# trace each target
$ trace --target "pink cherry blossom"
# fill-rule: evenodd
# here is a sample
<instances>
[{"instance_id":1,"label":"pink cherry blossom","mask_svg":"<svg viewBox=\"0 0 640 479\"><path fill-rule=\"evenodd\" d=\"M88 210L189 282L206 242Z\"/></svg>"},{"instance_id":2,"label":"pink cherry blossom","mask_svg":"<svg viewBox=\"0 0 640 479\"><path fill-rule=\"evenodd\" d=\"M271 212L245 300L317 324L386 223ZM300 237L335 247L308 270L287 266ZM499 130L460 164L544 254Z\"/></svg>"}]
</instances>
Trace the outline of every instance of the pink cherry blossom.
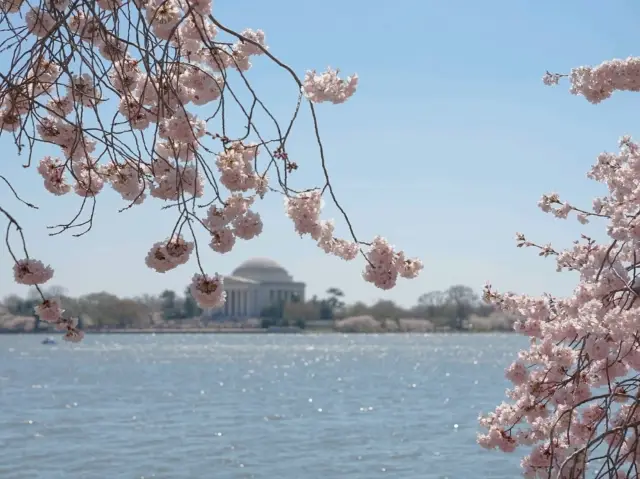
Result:
<instances>
[{"instance_id":1,"label":"pink cherry blossom","mask_svg":"<svg viewBox=\"0 0 640 479\"><path fill-rule=\"evenodd\" d=\"M35 312L41 320L52 323L57 323L61 318L64 311L62 308L59 300L55 298L50 298L43 301L42 303L35 307Z\"/></svg>"},{"instance_id":2,"label":"pink cherry blossom","mask_svg":"<svg viewBox=\"0 0 640 479\"><path fill-rule=\"evenodd\" d=\"M221 175L220 178L221 183L230 191L235 192L245 192L256 187L257 183L257 176L254 170L253 164L258 154L257 146L247 145L238 142L232 144L223 152L219 154L217 159L216 164Z\"/></svg>"},{"instance_id":3,"label":"pink cherry blossom","mask_svg":"<svg viewBox=\"0 0 640 479\"><path fill-rule=\"evenodd\" d=\"M528 374L526 367L522 362L517 361L512 364L506 371L506 377L516 385L522 384L526 381Z\"/></svg>"},{"instance_id":4,"label":"pink cherry blossom","mask_svg":"<svg viewBox=\"0 0 640 479\"><path fill-rule=\"evenodd\" d=\"M67 96L62 96L62 97L50 99L46 107L50 110L49 111L61 117L65 117L71 114L74 110L74 104L71 98Z\"/></svg>"},{"instance_id":5,"label":"pink cherry blossom","mask_svg":"<svg viewBox=\"0 0 640 479\"><path fill-rule=\"evenodd\" d=\"M63 195L71 191L71 186L66 181L64 174L64 164L59 159L48 156L43 158L40 162L37 170L44 179L45 188L51 193L57 196Z\"/></svg>"},{"instance_id":6,"label":"pink cherry blossom","mask_svg":"<svg viewBox=\"0 0 640 479\"><path fill-rule=\"evenodd\" d=\"M640 146L626 136L619 141L620 153L601 153L589 172L588 177L607 186L607 195L593 199L592 208L581 208L561 198L558 193L544 194L538 204L541 210L560 219L576 218L581 223L599 219L605 221L608 242L602 243L585 236L562 251L549 244L538 244L528 240L523 233L516 233L517 247L534 248L541 257L554 257L557 271L573 271L579 280L571 296L562 299L546 295L538 297L498 292L487 284L484 298L516 319L515 331L531 338L531 348L518 354L518 359L506 370L506 376L514 385L506 393L511 402L502 404L481 418L480 425L487 430L478 436L478 444L489 449L500 449L506 452L502 438L508 437L515 447L521 446L530 452L522 461L524 477L559 477L569 479L587 477L629 477L638 445L636 429L640 415L636 407L638 395L637 377L640 372L640 346L636 336L640 326L637 245L640 238L640 225L636 219L640 201ZM616 90L637 90L638 59L629 60L606 62L596 68L582 67L574 70L569 77L573 93L582 95L594 104L609 97ZM603 455L621 458L606 470L591 464ZM564 75L547 74L544 83L557 84ZM385 260L388 265L390 254L387 250Z\"/></svg>"},{"instance_id":7,"label":"pink cherry blossom","mask_svg":"<svg viewBox=\"0 0 640 479\"><path fill-rule=\"evenodd\" d=\"M77 319L72 319L70 320L66 320L59 323L61 327L60 329L66 331L63 337L64 340L69 342L76 343L80 342L84 337L84 332L77 327Z\"/></svg>"},{"instance_id":8,"label":"pink cherry blossom","mask_svg":"<svg viewBox=\"0 0 640 479\"><path fill-rule=\"evenodd\" d=\"M17 261L14 265L13 269L14 273L14 278L17 283L25 285L39 285L44 284L52 278L54 273L53 269L49 266L45 266L44 263L38 260L30 259L23 259Z\"/></svg>"},{"instance_id":9,"label":"pink cherry blossom","mask_svg":"<svg viewBox=\"0 0 640 479\"><path fill-rule=\"evenodd\" d=\"M368 263L363 274L365 281L373 283L377 287L385 290L393 288L396 284L398 275L409 278L416 277L418 273L422 268L422 264L418 259L406 260L403 251L397 252L394 247L385 239L381 237L376 237L373 241L369 251L366 255Z\"/></svg>"},{"instance_id":10,"label":"pink cherry blossom","mask_svg":"<svg viewBox=\"0 0 640 479\"><path fill-rule=\"evenodd\" d=\"M338 75L339 71L329 68L323 73L318 75L315 71L307 71L304 82L302 87L302 91L307 98L314 103L331 102L335 104L343 103L355 93L358 82L358 75L354 75L346 78L346 80L340 79Z\"/></svg>"},{"instance_id":11,"label":"pink cherry blossom","mask_svg":"<svg viewBox=\"0 0 640 479\"><path fill-rule=\"evenodd\" d=\"M183 194L193 197L201 197L204 193L204 188L202 176L195 167L189 166L179 167L170 169L167 173L160 175L156 174L150 188L150 193L153 197L165 200L179 200Z\"/></svg>"},{"instance_id":12,"label":"pink cherry blossom","mask_svg":"<svg viewBox=\"0 0 640 479\"><path fill-rule=\"evenodd\" d=\"M226 299L226 294L223 289L223 278L217 274L212 277L200 274L195 274L192 279L190 290L193 297L201 308L209 309L222 307Z\"/></svg>"},{"instance_id":13,"label":"pink cherry blossom","mask_svg":"<svg viewBox=\"0 0 640 479\"><path fill-rule=\"evenodd\" d=\"M233 233L239 238L246 240L250 240L257 236L262 232L263 224L259 214L249 210L243 215L235 218L232 223L233 225Z\"/></svg>"},{"instance_id":14,"label":"pink cherry blossom","mask_svg":"<svg viewBox=\"0 0 640 479\"><path fill-rule=\"evenodd\" d=\"M25 17L26 24L29 32L39 37L44 37L54 28L56 21L51 14L44 10L34 8L28 11Z\"/></svg>"},{"instance_id":15,"label":"pink cherry blossom","mask_svg":"<svg viewBox=\"0 0 640 479\"><path fill-rule=\"evenodd\" d=\"M265 43L265 33L261 30L254 31L250 29L245 29L239 34L243 37L250 41L241 40L236 44L235 51L239 53L244 57L248 57L252 55L263 55L267 47Z\"/></svg>"},{"instance_id":16,"label":"pink cherry blossom","mask_svg":"<svg viewBox=\"0 0 640 479\"><path fill-rule=\"evenodd\" d=\"M322 226L320 220L320 213L323 206L322 194L319 190L302 193L294 197L285 197L285 207L288 215L294 222L295 231L300 235L310 235L313 239L318 240L322 230Z\"/></svg>"},{"instance_id":17,"label":"pink cherry blossom","mask_svg":"<svg viewBox=\"0 0 640 479\"><path fill-rule=\"evenodd\" d=\"M109 10L110 11L115 10L121 6L122 2L119 0L96 0L97 5L101 8L105 10Z\"/></svg>"},{"instance_id":18,"label":"pink cherry blossom","mask_svg":"<svg viewBox=\"0 0 640 479\"><path fill-rule=\"evenodd\" d=\"M0 128L5 131L11 132L15 132L20 128L21 122L21 118L14 109L6 111L0 111Z\"/></svg>"},{"instance_id":19,"label":"pink cherry blossom","mask_svg":"<svg viewBox=\"0 0 640 479\"><path fill-rule=\"evenodd\" d=\"M227 227L225 227L212 231L212 238L210 243L210 247L215 251L222 254L230 252L235 244L236 237L233 230Z\"/></svg>"},{"instance_id":20,"label":"pink cherry blossom","mask_svg":"<svg viewBox=\"0 0 640 479\"><path fill-rule=\"evenodd\" d=\"M334 237L334 225L332 221L323 221L320 223L321 227L321 232L318 241L318 245L325 253L337 256L347 261L354 260L360 251L360 247L357 243Z\"/></svg>"},{"instance_id":21,"label":"pink cherry blossom","mask_svg":"<svg viewBox=\"0 0 640 479\"><path fill-rule=\"evenodd\" d=\"M0 10L7 13L15 13L19 12L21 7L25 0L2 0L0 3Z\"/></svg>"},{"instance_id":22,"label":"pink cherry blossom","mask_svg":"<svg viewBox=\"0 0 640 479\"><path fill-rule=\"evenodd\" d=\"M267 44L265 31L248 27L237 33L214 16L212 0L97 0L93 9L81 2L48 0L22 10L23 0L0 0L0 9L8 20L4 30L7 59L4 90L0 92L0 128L14 143L16 154L6 153L9 162L20 156L31 166L31 158L52 201L65 194L79 209L56 233L90 234L101 209L113 205L106 198L116 192L119 212L132 215L134 206L146 201L167 214L171 238L154 243L144 254L147 267L164 274L194 259L198 269L191 283L191 294L203 308L220 308L226 299L221 276L207 276L204 266L211 263L203 255L231 253L238 239L249 241L261 235L265 227L261 201L268 192L283 194L286 213L296 234L314 242L324 253L350 262L359 257L365 266L364 278L381 289L394 287L397 277L416 278L424 267L419 259L410 259L379 236L371 244L359 240L333 189L323 157L321 186L298 190L298 170L313 170L313 153L297 159L288 149L299 109L288 124L280 124L253 83L264 75L244 75L249 70L267 63L276 66L293 78L291 92L300 107L303 100L315 118L315 104L326 102L337 104L347 101L356 92L358 75L341 78L337 69L328 68L325 72L308 71L303 78L277 58ZM9 220L9 247L16 283L39 286L50 280L54 271L39 261L28 259L26 229L2 206L0 215ZM640 364L640 355L632 351L608 368L606 361L621 333L610 332L606 339L589 345L592 355L602 360L585 371L591 381L601 381L611 369L619 374ZM46 298L40 288L35 288L42 298L35 314L64 333L67 341L76 342L84 338L74 318L66 317L58 299ZM589 222L590 215L554 197L542 205L563 219L576 213L579 222ZM625 282L630 276L621 263L614 273L604 273L607 282L602 291ZM590 265L591 275L597 269L586 250L567 255L557 264L567 267L577 258ZM321 217L325 198L331 201L343 215L341 223ZM640 238L640 226L626 230L622 219L615 229L616 238ZM585 396L587 389L575 387L560 399L566 403ZM199 229L210 234L209 248L196 249ZM523 330L543 332L541 317L536 322L523 320ZM615 206L615 202L605 198L598 205L604 215ZM35 152L35 144L57 151L42 157ZM612 158L603 158L601 167L592 173L601 176ZM563 334L584 332L578 325L563 329ZM126 28L134 17L140 34ZM502 435L501 447L510 448L510 438ZM23 250L27 259L13 258L14 252ZM623 195L629 186L617 185Z\"/></svg>"},{"instance_id":23,"label":"pink cherry blossom","mask_svg":"<svg viewBox=\"0 0 640 479\"><path fill-rule=\"evenodd\" d=\"M87 107L96 106L100 99L100 92L94 85L93 80L89 74L85 73L84 74L77 76L72 79L72 84L68 87L67 96Z\"/></svg>"},{"instance_id":24,"label":"pink cherry blossom","mask_svg":"<svg viewBox=\"0 0 640 479\"><path fill-rule=\"evenodd\" d=\"M155 243L148 253L145 261L147 266L155 270L160 273L164 273L179 266L187 263L194 248L194 242L189 242L184 240L181 235L175 235L167 241Z\"/></svg>"}]
</instances>

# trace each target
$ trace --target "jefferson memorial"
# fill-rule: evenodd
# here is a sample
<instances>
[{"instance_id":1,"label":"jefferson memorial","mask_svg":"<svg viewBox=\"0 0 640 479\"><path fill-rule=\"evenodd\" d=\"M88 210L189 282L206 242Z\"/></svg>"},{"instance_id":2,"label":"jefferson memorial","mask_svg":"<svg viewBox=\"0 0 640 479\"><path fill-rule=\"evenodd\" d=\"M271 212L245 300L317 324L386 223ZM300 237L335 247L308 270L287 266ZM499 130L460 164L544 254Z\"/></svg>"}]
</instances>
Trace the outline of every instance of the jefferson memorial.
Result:
<instances>
[{"instance_id":1,"label":"jefferson memorial","mask_svg":"<svg viewBox=\"0 0 640 479\"><path fill-rule=\"evenodd\" d=\"M263 309L281 301L290 301L294 299L304 301L305 283L295 282L286 270L275 261L265 258L254 258L246 261L236 268L230 276L224 276L224 288L227 294L227 299L224 307L219 310L219 315L226 318L258 318Z\"/></svg>"}]
</instances>

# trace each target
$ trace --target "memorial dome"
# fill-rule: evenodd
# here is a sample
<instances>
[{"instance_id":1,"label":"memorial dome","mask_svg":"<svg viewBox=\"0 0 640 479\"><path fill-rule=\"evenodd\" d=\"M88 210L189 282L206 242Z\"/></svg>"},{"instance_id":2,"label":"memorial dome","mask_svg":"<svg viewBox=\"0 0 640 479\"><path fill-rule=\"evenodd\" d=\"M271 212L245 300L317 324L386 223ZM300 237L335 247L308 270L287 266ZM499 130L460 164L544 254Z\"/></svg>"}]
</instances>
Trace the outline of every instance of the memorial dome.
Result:
<instances>
[{"instance_id":1,"label":"memorial dome","mask_svg":"<svg viewBox=\"0 0 640 479\"><path fill-rule=\"evenodd\" d=\"M266 258L253 258L244 262L233 271L232 276L245 278L261 282L273 282L277 283L284 282L292 282L292 278L288 273L286 269L273 260Z\"/></svg>"}]
</instances>

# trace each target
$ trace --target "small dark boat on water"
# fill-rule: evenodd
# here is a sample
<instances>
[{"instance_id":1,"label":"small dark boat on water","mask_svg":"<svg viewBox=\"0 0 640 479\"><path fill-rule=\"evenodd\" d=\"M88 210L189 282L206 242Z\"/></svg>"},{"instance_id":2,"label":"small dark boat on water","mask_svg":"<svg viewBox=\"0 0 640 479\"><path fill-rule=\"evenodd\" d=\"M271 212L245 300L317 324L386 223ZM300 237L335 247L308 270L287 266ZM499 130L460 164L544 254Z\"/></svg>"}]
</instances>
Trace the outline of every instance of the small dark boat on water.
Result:
<instances>
[{"instance_id":1,"label":"small dark boat on water","mask_svg":"<svg viewBox=\"0 0 640 479\"><path fill-rule=\"evenodd\" d=\"M43 340L42 341L41 343L45 345L52 345L56 344L55 340L53 339L54 338L48 337Z\"/></svg>"}]
</instances>

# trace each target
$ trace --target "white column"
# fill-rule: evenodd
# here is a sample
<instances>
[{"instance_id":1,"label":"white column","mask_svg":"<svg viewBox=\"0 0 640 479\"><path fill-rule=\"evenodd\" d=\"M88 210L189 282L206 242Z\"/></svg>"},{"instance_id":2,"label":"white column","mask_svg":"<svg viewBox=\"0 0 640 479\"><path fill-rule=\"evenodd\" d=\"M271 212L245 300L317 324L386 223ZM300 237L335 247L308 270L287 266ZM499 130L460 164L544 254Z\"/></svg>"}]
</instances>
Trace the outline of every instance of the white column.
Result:
<instances>
[{"instance_id":1,"label":"white column","mask_svg":"<svg viewBox=\"0 0 640 479\"><path fill-rule=\"evenodd\" d=\"M243 301L243 316L246 316L247 314L247 290L245 290L242 295Z\"/></svg>"},{"instance_id":2,"label":"white column","mask_svg":"<svg viewBox=\"0 0 640 479\"><path fill-rule=\"evenodd\" d=\"M234 316L238 316L239 312L239 291L237 291L235 292L234 305Z\"/></svg>"},{"instance_id":3,"label":"white column","mask_svg":"<svg viewBox=\"0 0 640 479\"><path fill-rule=\"evenodd\" d=\"M237 316L239 311L238 305L239 307L239 291L235 290L237 291L234 291L234 316Z\"/></svg>"},{"instance_id":4,"label":"white column","mask_svg":"<svg viewBox=\"0 0 640 479\"><path fill-rule=\"evenodd\" d=\"M246 316L247 308L247 302L246 300L247 290L243 291L241 295L242 303L242 316Z\"/></svg>"},{"instance_id":5,"label":"white column","mask_svg":"<svg viewBox=\"0 0 640 479\"><path fill-rule=\"evenodd\" d=\"M254 306L253 304L254 311L254 315L257 315L256 316L260 313L259 308L260 310L260 305L262 301L261 295L266 293L260 288L257 288L254 292Z\"/></svg>"},{"instance_id":6,"label":"white column","mask_svg":"<svg viewBox=\"0 0 640 479\"><path fill-rule=\"evenodd\" d=\"M259 301L259 296L261 293L261 289L257 288L253 290L252 311L252 315L256 317L259 313L258 309L260 308L258 307Z\"/></svg>"},{"instance_id":7,"label":"white column","mask_svg":"<svg viewBox=\"0 0 640 479\"><path fill-rule=\"evenodd\" d=\"M260 293L259 289L254 289L253 293L252 310L252 314L253 316L257 316L259 312L258 309L258 296Z\"/></svg>"}]
</instances>

